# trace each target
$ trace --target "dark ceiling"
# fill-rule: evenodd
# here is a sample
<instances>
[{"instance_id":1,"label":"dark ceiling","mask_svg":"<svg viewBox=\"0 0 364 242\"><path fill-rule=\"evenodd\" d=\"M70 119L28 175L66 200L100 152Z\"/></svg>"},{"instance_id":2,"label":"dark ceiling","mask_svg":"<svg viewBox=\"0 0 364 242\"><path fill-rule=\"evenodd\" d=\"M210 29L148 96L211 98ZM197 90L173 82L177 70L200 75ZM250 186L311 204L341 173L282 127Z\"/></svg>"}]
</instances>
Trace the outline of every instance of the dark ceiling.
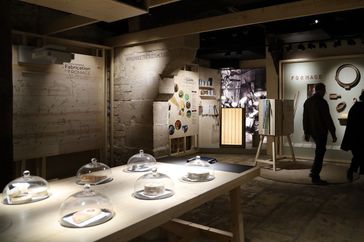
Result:
<instances>
[{"instance_id":1,"label":"dark ceiling","mask_svg":"<svg viewBox=\"0 0 364 242\"><path fill-rule=\"evenodd\" d=\"M200 48L197 54L197 58L219 61L247 60L251 59L264 58L266 45L279 48L286 44L324 40L348 40L352 38L364 38L364 27L361 23L361 19L364 13L363 9L348 11L267 23L242 27L209 32L200 34ZM101 44L104 40L111 37L177 23L221 15L295 1L279 0L272 1L268 0L225 0L221 1L201 0L184 0L148 9L148 13L134 17L110 23L100 22L59 33L52 36ZM41 25L51 20L69 14L63 12L30 4L20 1L12 0L12 19L13 29L23 31L41 34ZM146 2L141 0L129 1L141 6Z\"/></svg>"}]
</instances>

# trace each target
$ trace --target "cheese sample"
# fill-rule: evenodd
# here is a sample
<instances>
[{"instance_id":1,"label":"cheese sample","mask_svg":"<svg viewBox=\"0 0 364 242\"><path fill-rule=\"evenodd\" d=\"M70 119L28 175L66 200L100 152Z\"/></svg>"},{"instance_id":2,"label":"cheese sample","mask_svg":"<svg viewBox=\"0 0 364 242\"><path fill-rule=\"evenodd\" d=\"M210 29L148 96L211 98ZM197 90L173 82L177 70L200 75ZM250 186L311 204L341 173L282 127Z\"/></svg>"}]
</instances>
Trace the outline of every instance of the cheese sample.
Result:
<instances>
[{"instance_id":1,"label":"cheese sample","mask_svg":"<svg viewBox=\"0 0 364 242\"><path fill-rule=\"evenodd\" d=\"M86 209L79 211L73 214L72 217L73 221L77 224L79 224L88 220L96 216L101 213L101 209L97 208L86 208Z\"/></svg>"}]
</instances>

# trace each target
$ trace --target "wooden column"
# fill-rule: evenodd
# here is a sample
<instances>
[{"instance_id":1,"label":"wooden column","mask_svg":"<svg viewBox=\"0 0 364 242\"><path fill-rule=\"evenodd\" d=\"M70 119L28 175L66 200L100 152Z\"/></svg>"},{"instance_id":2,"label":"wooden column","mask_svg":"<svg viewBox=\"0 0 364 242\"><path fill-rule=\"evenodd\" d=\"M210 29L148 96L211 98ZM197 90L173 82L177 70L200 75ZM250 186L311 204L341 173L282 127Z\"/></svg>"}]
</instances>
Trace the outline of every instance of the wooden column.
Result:
<instances>
[{"instance_id":1,"label":"wooden column","mask_svg":"<svg viewBox=\"0 0 364 242\"><path fill-rule=\"evenodd\" d=\"M1 168L0 171L0 185L1 189L10 181L13 179L14 170L13 153L12 125L13 105L12 72L12 57L11 34L11 24L10 19L11 1L0 1L0 54L0 106L0 164Z\"/></svg>"}]
</instances>

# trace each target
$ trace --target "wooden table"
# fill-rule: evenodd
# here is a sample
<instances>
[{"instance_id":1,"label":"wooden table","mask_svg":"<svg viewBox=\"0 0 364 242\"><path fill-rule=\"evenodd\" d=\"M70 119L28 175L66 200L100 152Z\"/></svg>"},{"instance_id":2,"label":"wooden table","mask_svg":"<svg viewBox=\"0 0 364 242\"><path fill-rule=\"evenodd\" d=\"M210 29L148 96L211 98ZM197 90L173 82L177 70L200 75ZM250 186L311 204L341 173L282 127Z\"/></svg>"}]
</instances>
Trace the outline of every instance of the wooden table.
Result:
<instances>
[{"instance_id":1,"label":"wooden table","mask_svg":"<svg viewBox=\"0 0 364 242\"><path fill-rule=\"evenodd\" d=\"M135 179L146 173L130 173L124 172L125 166L112 168L113 182L91 187L107 196L113 204L115 215L111 220L96 226L84 228L67 228L60 225L58 221L59 217L59 208L62 202L70 195L83 189L80 185L75 184L75 177L56 181L49 183L51 196L44 200L33 203L20 205L10 205L0 204L0 241L10 242L14 241L25 242L30 241L39 242L50 241L54 242L61 241L68 242L105 241L128 241L152 229L165 224L183 214L221 195L230 192L232 211L232 232L224 234L217 230L216 234L228 237L232 237L232 241L244 241L244 234L240 204L240 185L259 175L259 168L255 167L241 173L236 173L220 171L215 171L216 178L210 182L190 183L181 181L184 171L183 166L158 162L158 171L166 174L174 180L175 195L166 199L156 200L139 200L132 196ZM214 233L213 229L205 228L206 232ZM174 223L189 224L175 219Z\"/></svg>"}]
</instances>

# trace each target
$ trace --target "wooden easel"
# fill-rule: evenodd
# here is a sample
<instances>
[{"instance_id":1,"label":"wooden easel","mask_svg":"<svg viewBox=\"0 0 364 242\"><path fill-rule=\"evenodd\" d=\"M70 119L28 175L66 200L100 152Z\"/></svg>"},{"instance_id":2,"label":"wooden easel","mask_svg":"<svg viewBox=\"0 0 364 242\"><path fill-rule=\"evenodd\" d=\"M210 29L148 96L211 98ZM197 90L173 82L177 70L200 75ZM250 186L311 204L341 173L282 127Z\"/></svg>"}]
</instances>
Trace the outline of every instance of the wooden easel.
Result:
<instances>
[{"instance_id":1,"label":"wooden easel","mask_svg":"<svg viewBox=\"0 0 364 242\"><path fill-rule=\"evenodd\" d=\"M289 144L293 162L295 162L296 161L293 149L292 141L291 140L290 135L275 136L271 135L260 135L260 140L255 158L254 165L255 167L257 164L257 162L265 163L273 165L273 171L276 171L276 162L277 160L287 158L285 157L281 157L277 158L276 151L276 140L279 136L280 137L286 136ZM269 137L273 137L272 146L272 159L270 160L259 159L259 156L262 145L264 138L265 137Z\"/></svg>"}]
</instances>

